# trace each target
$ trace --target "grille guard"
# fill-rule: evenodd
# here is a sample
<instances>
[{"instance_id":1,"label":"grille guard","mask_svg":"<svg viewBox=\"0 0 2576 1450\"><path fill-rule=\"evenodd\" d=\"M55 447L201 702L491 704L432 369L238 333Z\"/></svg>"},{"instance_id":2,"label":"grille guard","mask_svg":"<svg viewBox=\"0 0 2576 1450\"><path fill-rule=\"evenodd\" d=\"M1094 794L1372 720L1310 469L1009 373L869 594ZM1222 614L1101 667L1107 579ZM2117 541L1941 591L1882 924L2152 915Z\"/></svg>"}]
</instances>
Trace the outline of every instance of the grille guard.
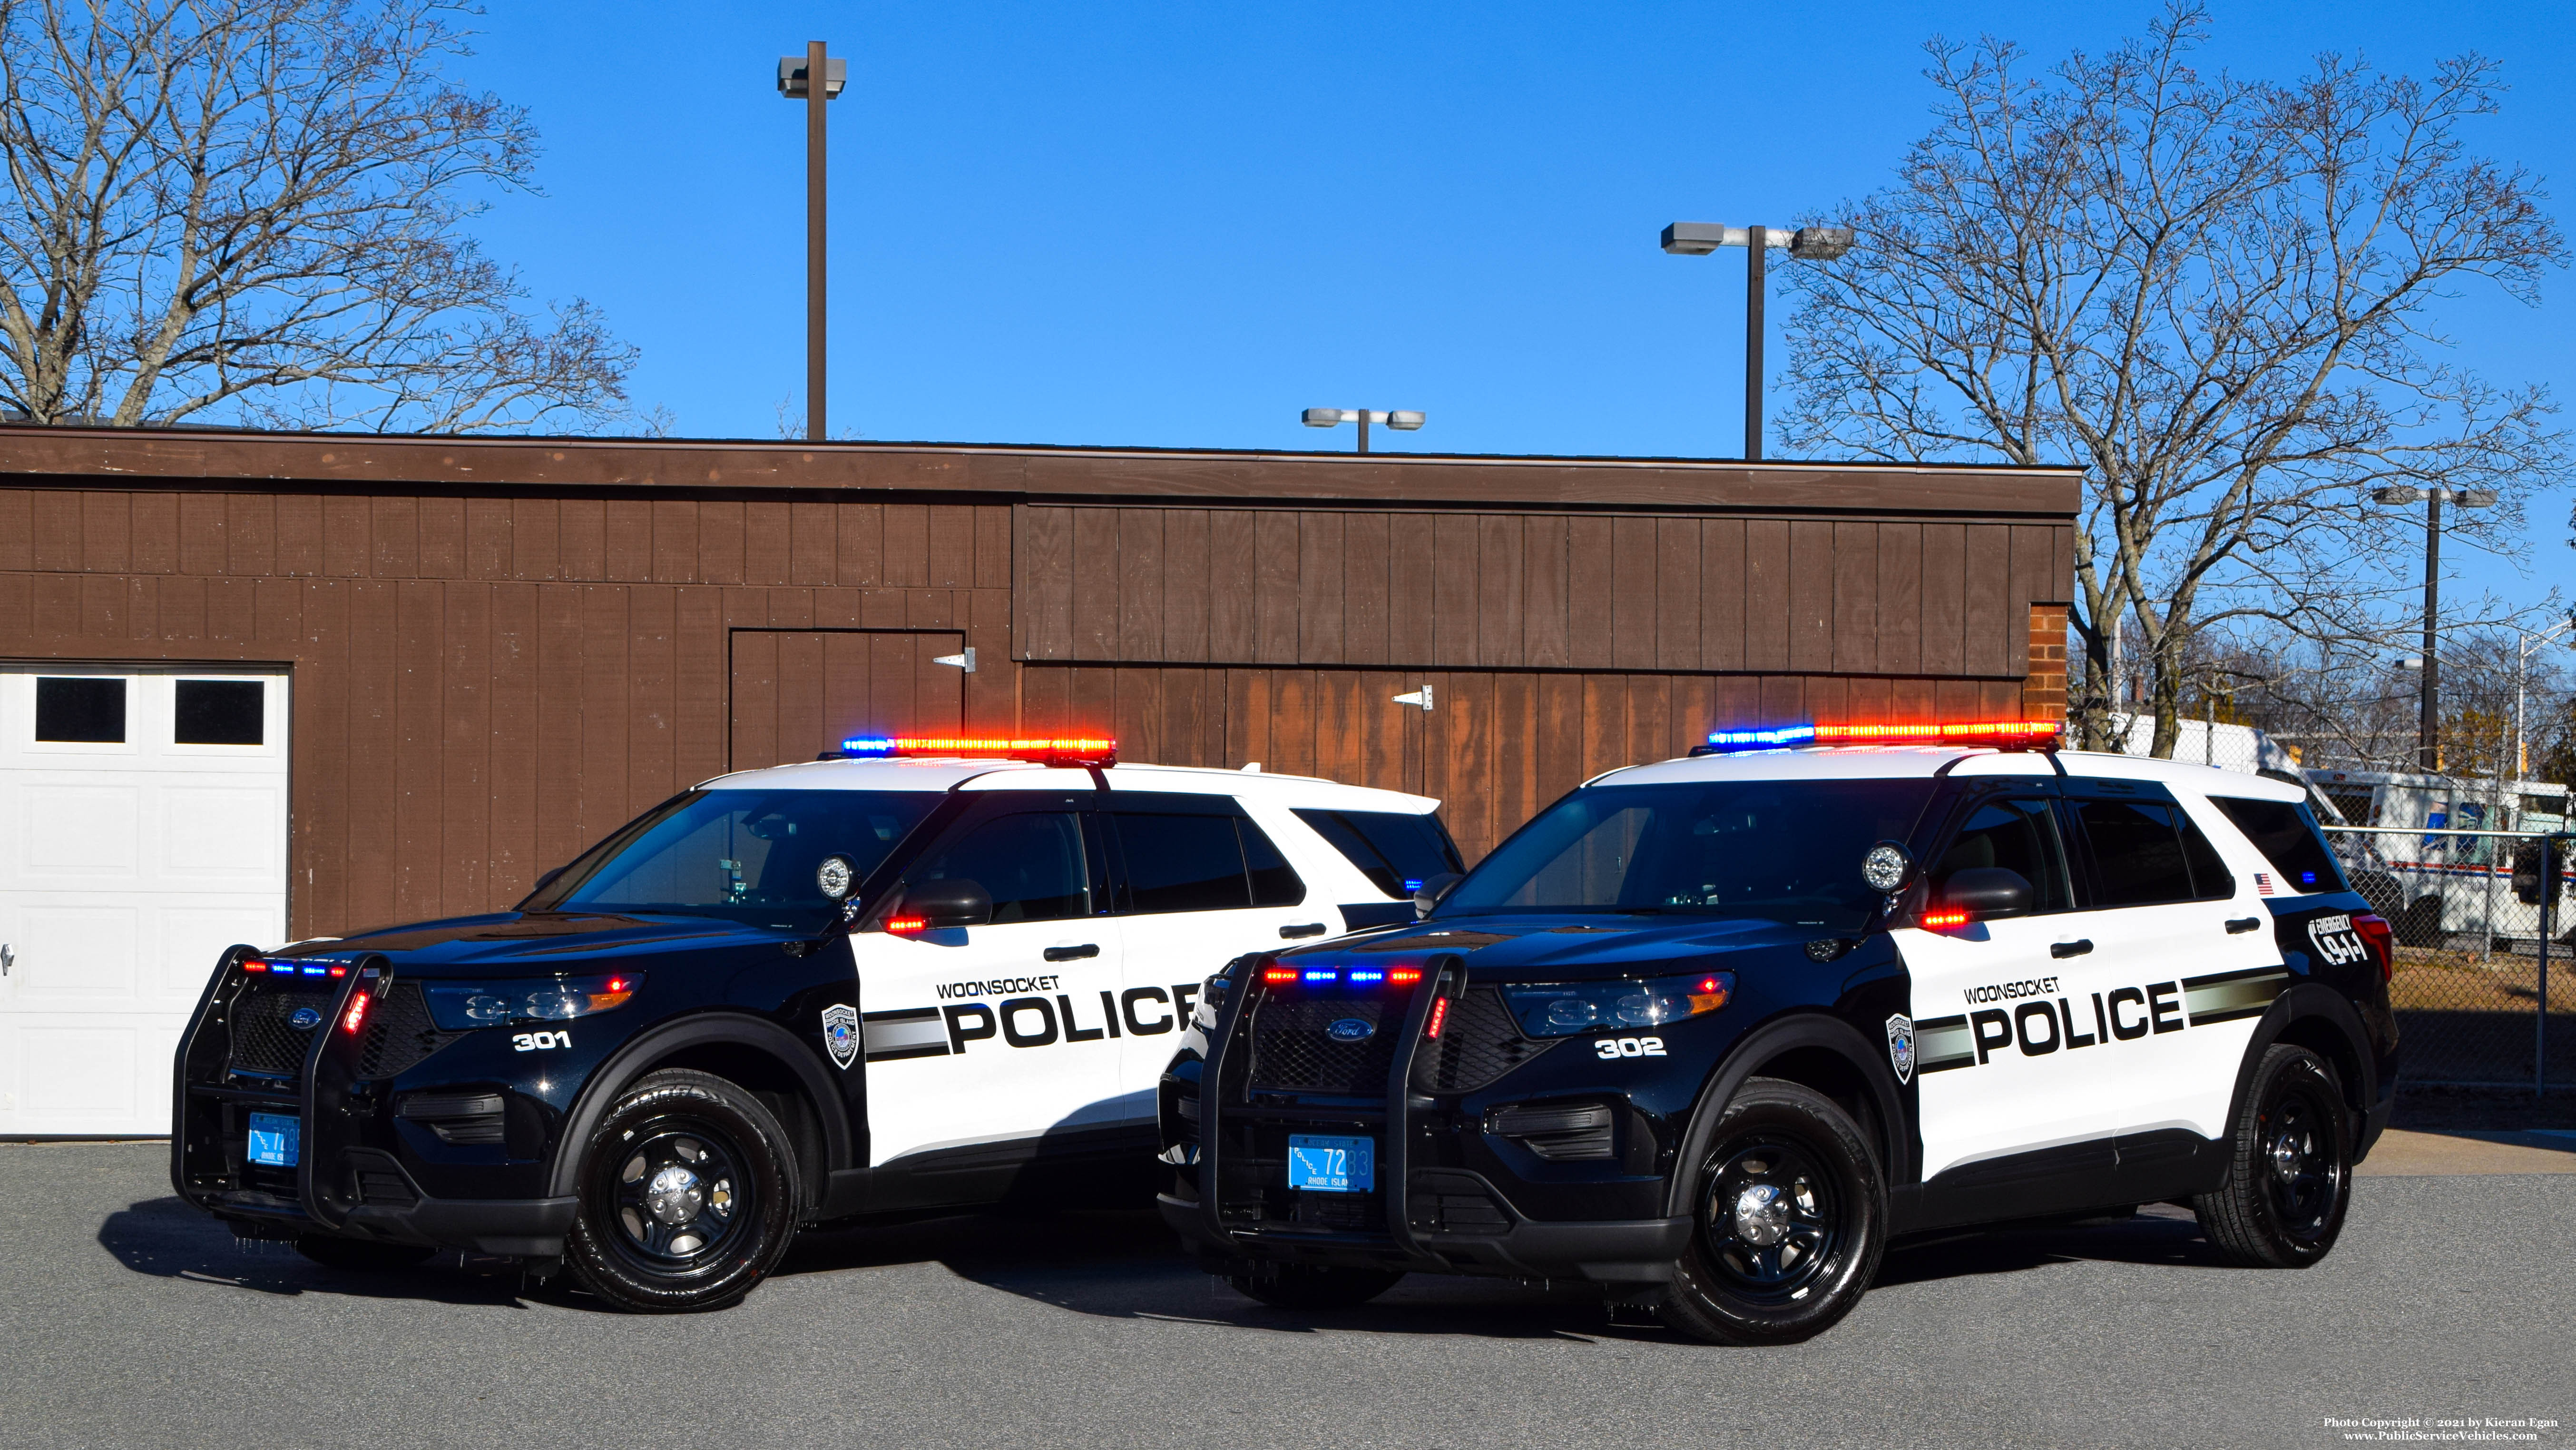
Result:
<instances>
[{"instance_id":1,"label":"grille guard","mask_svg":"<svg viewBox=\"0 0 2576 1450\"><path fill-rule=\"evenodd\" d=\"M1433 955L1424 962L1424 974L1400 1016L1402 1037L1389 1065L1381 1099L1383 1131L1376 1170L1383 1185L1383 1231L1399 1255L1424 1269L1446 1271L1444 1261L1424 1247L1412 1232L1409 1200L1415 1066L1431 1006L1440 996L1459 994L1467 978L1462 957L1453 953ZM1248 1091L1254 1055L1250 1031L1252 1004L1268 994L1258 981L1259 964L1271 959L1264 955L1247 970L1244 989L1230 993L1209 1034L1209 1048L1200 1086L1201 1189L1198 1206L1210 1243L1235 1243L1239 1233L1224 1222L1224 1160L1229 1103Z\"/></svg>"}]
</instances>

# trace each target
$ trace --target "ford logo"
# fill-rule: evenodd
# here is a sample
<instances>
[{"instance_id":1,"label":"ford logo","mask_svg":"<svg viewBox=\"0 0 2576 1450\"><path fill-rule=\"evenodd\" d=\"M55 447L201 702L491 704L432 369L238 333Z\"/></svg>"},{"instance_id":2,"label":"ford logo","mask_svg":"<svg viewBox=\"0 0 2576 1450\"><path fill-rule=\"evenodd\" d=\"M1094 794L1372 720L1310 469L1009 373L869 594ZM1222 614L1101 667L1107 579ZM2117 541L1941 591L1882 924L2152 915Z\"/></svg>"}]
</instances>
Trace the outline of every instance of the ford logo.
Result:
<instances>
[{"instance_id":1,"label":"ford logo","mask_svg":"<svg viewBox=\"0 0 2576 1450\"><path fill-rule=\"evenodd\" d=\"M289 1024L297 1030L309 1030L321 1023L322 1015L318 1010L308 1006L299 1008L288 1018Z\"/></svg>"},{"instance_id":2,"label":"ford logo","mask_svg":"<svg viewBox=\"0 0 2576 1450\"><path fill-rule=\"evenodd\" d=\"M1330 1023L1326 1029L1326 1034L1336 1042L1353 1043L1364 1041L1373 1035L1375 1030L1374 1024L1357 1018L1343 1018Z\"/></svg>"}]
</instances>

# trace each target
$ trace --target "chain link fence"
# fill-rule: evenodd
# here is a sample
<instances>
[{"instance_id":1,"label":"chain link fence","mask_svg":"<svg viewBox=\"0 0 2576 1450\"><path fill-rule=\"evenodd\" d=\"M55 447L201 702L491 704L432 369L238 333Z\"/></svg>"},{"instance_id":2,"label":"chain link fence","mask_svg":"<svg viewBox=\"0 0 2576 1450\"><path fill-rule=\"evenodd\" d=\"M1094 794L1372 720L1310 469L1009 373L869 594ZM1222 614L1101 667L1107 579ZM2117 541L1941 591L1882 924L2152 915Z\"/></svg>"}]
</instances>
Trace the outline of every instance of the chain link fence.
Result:
<instances>
[{"instance_id":1,"label":"chain link fence","mask_svg":"<svg viewBox=\"0 0 2576 1450\"><path fill-rule=\"evenodd\" d=\"M2333 825L2325 828L2350 882L2394 928L2397 948L2389 992L2401 1027L2402 1081L2467 1085L2576 1086L2576 972L2570 972L2571 903L2562 883L2544 918L2538 859L2551 833L2538 832Z\"/></svg>"}]
</instances>

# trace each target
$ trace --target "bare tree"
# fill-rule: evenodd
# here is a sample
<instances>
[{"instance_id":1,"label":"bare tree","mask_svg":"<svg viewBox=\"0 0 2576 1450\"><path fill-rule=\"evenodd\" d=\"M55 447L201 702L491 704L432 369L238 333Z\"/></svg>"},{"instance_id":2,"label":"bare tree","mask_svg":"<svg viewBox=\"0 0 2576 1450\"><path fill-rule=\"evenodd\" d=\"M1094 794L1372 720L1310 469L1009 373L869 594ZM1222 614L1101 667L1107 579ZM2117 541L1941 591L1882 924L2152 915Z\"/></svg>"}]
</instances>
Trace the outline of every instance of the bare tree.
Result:
<instances>
[{"instance_id":1,"label":"bare tree","mask_svg":"<svg viewBox=\"0 0 2576 1450\"><path fill-rule=\"evenodd\" d=\"M272 426L443 432L593 424L621 413L632 353L581 300L533 314L513 273L481 254L463 226L492 191L531 191L536 138L523 109L451 85L439 67L465 51L454 5L426 0L0 0L0 147L8 188L0 197L0 403L27 421L95 419L129 427L208 418Z\"/></svg>"},{"instance_id":2,"label":"bare tree","mask_svg":"<svg viewBox=\"0 0 2576 1450\"><path fill-rule=\"evenodd\" d=\"M2202 75L2188 63L2208 24L2196 4L2168 9L2146 38L2027 77L2024 55L2005 41L1929 45L1937 123L1908 153L1899 181L1847 208L1860 243L1836 265L1795 269L1792 442L1903 460L1966 456L2081 464L2088 473L2073 625L2085 658L2077 715L2087 743L2105 743L2113 622L2126 614L2145 665L2156 755L2171 754L2195 634L2228 621L2268 620L2314 638L2359 639L2383 632L2409 578L2408 515L2363 507L2368 488L2395 481L2503 489L2507 507L2459 524L2462 542L2509 549L2521 496L2564 472L2564 443L2543 390L2492 386L2447 353L2432 311L2462 281L2482 278L2527 301L2566 251L2531 175L2466 154L2462 123L2495 108L2500 85L2492 63L2466 56L2419 82L2329 54L2289 86Z\"/></svg>"}]
</instances>

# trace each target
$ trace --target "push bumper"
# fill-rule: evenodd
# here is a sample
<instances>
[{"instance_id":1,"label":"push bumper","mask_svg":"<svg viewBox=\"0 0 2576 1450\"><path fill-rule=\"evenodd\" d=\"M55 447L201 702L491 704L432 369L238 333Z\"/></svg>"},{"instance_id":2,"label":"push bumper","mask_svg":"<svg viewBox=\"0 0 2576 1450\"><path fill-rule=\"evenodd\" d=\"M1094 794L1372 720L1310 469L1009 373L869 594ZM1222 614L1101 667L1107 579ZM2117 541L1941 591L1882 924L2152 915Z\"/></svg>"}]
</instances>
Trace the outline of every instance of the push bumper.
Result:
<instances>
[{"instance_id":1,"label":"push bumper","mask_svg":"<svg viewBox=\"0 0 2576 1450\"><path fill-rule=\"evenodd\" d=\"M1476 1235L1415 1233L1411 1246L1335 1233L1305 1233L1266 1229L1211 1235L1201 1203L1169 1192L1158 1196L1158 1207L1166 1223L1214 1270L1235 1262L1268 1262L1593 1281L1608 1284L1668 1283L1693 1231L1689 1218L1572 1222L1521 1221L1497 1232Z\"/></svg>"},{"instance_id":2,"label":"push bumper","mask_svg":"<svg viewBox=\"0 0 2576 1450\"><path fill-rule=\"evenodd\" d=\"M227 1193L205 1205L247 1237L288 1238L311 1234L464 1250L484 1254L536 1258L559 1258L580 1204L576 1197L519 1200L420 1199L407 1205L358 1204L349 1208L338 1226L321 1224L300 1205L262 1193Z\"/></svg>"}]
</instances>

